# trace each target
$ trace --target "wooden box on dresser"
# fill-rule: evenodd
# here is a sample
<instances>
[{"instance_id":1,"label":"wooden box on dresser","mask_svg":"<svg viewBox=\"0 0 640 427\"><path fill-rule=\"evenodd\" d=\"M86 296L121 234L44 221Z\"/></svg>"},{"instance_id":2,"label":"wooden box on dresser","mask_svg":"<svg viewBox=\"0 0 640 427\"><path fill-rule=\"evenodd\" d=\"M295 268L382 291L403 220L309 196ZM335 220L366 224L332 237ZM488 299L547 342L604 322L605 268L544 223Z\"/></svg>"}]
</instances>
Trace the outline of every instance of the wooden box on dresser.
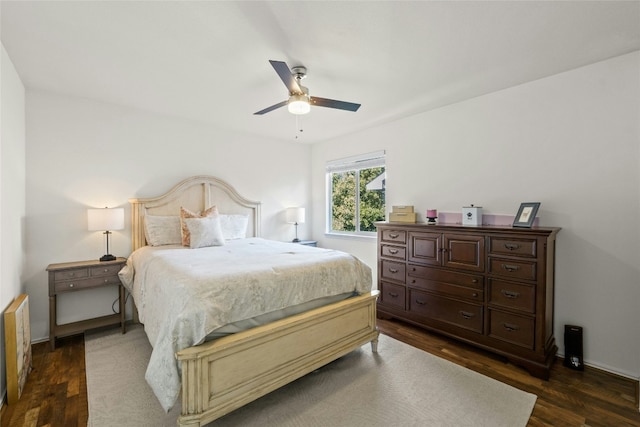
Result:
<instances>
[{"instance_id":1,"label":"wooden box on dresser","mask_svg":"<svg viewBox=\"0 0 640 427\"><path fill-rule=\"evenodd\" d=\"M458 224L439 224L378 222L377 226L378 242L378 286L381 291L377 311L380 318L396 318L455 338L506 357L515 364L522 366L536 377L547 379L557 349L553 332L555 239L560 228L517 228L509 226L465 226Z\"/></svg>"}]
</instances>

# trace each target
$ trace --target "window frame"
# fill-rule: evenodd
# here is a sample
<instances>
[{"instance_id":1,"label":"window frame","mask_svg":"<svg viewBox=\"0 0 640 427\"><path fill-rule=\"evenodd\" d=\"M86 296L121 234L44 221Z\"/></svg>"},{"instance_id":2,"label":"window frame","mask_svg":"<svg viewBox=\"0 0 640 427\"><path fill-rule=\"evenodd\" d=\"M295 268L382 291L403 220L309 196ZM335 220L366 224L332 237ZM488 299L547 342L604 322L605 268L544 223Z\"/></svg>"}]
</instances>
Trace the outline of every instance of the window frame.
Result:
<instances>
[{"instance_id":1,"label":"window frame","mask_svg":"<svg viewBox=\"0 0 640 427\"><path fill-rule=\"evenodd\" d=\"M384 167L386 172L386 154L384 150L374 152L330 161L327 162L325 175L326 179L326 215L325 234L330 236L351 237L377 237L377 231L360 231L361 220L360 215L360 171L364 169L369 169L377 167ZM357 190L355 208L355 231L341 231L332 229L333 219L333 194L332 175L336 173L354 171L356 180L355 187ZM384 210L386 213L386 203Z\"/></svg>"}]
</instances>

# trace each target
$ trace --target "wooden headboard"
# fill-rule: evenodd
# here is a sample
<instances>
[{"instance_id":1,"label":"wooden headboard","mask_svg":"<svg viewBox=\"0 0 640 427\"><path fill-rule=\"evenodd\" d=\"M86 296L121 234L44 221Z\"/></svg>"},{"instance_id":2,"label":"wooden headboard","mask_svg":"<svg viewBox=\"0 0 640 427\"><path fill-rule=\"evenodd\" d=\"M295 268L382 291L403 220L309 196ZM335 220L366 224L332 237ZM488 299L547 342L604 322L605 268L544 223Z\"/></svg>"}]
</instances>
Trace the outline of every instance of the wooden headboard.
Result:
<instances>
[{"instance_id":1,"label":"wooden headboard","mask_svg":"<svg viewBox=\"0 0 640 427\"><path fill-rule=\"evenodd\" d=\"M193 211L201 211L213 205L217 206L220 214L249 214L249 220L247 236L260 237L261 209L261 203L244 198L229 183L211 176L201 175L188 178L179 183L166 193L156 197L146 198L138 198L128 199L131 206L132 234L132 252L146 244L144 229L144 218L145 214L158 215L179 216L181 206Z\"/></svg>"}]
</instances>

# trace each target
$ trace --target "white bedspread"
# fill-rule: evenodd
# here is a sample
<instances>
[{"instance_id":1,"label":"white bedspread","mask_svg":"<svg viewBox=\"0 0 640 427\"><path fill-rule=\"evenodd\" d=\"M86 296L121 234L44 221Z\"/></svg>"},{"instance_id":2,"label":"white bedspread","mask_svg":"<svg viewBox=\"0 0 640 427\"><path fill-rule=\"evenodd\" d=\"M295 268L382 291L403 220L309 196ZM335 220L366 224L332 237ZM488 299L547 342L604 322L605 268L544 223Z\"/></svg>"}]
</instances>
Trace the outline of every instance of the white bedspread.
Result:
<instances>
[{"instance_id":1,"label":"white bedspread","mask_svg":"<svg viewBox=\"0 0 640 427\"><path fill-rule=\"evenodd\" d=\"M372 281L370 268L354 257L343 252L257 238L230 240L223 246L193 249L178 246L144 247L132 253L120 274L123 284L133 295L139 315L153 349L145 377L165 410L170 410L180 393L180 367L174 356L177 351L202 343L207 335L224 325L320 298L349 292L362 293L371 290Z\"/></svg>"}]
</instances>

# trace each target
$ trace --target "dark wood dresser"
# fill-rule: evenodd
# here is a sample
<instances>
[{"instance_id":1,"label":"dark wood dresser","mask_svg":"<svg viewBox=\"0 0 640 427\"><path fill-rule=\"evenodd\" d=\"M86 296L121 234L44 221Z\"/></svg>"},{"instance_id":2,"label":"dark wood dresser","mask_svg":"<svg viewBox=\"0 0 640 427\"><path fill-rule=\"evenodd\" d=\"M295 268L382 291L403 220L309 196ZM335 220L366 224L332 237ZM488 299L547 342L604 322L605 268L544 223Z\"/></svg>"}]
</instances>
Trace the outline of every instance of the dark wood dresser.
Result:
<instances>
[{"instance_id":1,"label":"dark wood dresser","mask_svg":"<svg viewBox=\"0 0 640 427\"><path fill-rule=\"evenodd\" d=\"M507 226L464 226L457 224L439 224L435 225L380 222L376 223L378 236L378 287L381 292L377 312L380 318L396 318L452 337L508 358L512 363L522 366L536 377L547 379L557 349L553 332L555 239L560 228L518 228Z\"/></svg>"}]
</instances>

